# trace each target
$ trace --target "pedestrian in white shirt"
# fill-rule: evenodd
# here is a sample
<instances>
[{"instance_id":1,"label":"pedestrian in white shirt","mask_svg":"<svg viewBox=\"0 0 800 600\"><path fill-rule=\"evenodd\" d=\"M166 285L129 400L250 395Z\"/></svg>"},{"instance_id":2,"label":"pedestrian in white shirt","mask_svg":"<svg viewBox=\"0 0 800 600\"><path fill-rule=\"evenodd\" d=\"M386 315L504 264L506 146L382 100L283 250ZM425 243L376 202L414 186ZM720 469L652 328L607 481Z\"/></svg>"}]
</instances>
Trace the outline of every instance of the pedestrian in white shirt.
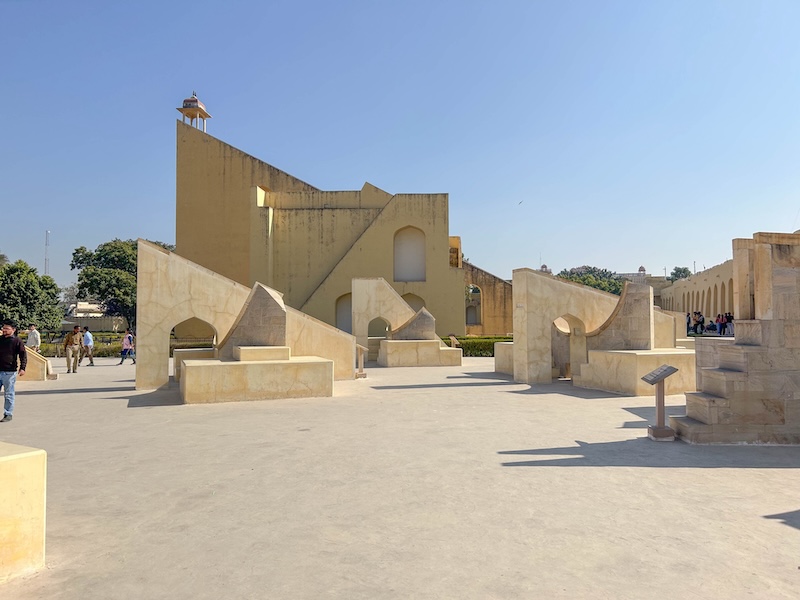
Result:
<instances>
[{"instance_id":1,"label":"pedestrian in white shirt","mask_svg":"<svg viewBox=\"0 0 800 600\"><path fill-rule=\"evenodd\" d=\"M81 358L79 364L85 357L89 357L89 366L94 366L93 355L93 337L89 330L88 326L83 327L83 345Z\"/></svg>"},{"instance_id":2,"label":"pedestrian in white shirt","mask_svg":"<svg viewBox=\"0 0 800 600\"><path fill-rule=\"evenodd\" d=\"M41 341L40 334L37 330L35 324L30 324L28 330L28 334L26 342L26 348L32 349L38 353L40 351L40 347Z\"/></svg>"}]
</instances>

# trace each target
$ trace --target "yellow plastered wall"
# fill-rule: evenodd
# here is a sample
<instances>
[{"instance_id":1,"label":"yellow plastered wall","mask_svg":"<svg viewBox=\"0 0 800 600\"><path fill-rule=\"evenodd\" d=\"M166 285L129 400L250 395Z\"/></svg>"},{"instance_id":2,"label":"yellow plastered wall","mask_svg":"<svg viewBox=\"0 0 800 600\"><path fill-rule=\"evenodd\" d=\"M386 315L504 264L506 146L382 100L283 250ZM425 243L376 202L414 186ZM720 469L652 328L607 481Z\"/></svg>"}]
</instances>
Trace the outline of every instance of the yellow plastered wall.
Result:
<instances>
[{"instance_id":1,"label":"yellow plastered wall","mask_svg":"<svg viewBox=\"0 0 800 600\"><path fill-rule=\"evenodd\" d=\"M384 277L401 295L414 294L422 298L436 320L438 333L464 334L464 270L450 266L450 237L448 231L448 198L446 194L389 194L368 183L359 191L321 191L194 128L178 123L176 238L178 254L248 287L258 281L283 293L285 304L331 325L335 324L336 299L350 291L352 277ZM393 248L395 232L410 225L425 233L426 281L395 282L393 278Z\"/></svg>"}]
</instances>

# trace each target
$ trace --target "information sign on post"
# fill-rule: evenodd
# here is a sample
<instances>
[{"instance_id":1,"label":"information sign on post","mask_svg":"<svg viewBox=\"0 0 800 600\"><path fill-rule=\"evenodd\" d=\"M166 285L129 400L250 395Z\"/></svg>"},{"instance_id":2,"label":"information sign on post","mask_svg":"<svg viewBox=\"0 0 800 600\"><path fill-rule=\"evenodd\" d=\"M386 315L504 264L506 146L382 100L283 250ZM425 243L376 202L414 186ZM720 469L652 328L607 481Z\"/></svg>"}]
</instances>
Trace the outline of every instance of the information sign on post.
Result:
<instances>
[{"instance_id":1,"label":"information sign on post","mask_svg":"<svg viewBox=\"0 0 800 600\"><path fill-rule=\"evenodd\" d=\"M641 378L645 382L656 386L656 418L657 422L655 426L652 425L648 426L648 437L655 441L674 441L675 437L675 431L670 427L666 426L665 421L665 387L664 380L671 375L677 372L677 368L664 364Z\"/></svg>"}]
</instances>

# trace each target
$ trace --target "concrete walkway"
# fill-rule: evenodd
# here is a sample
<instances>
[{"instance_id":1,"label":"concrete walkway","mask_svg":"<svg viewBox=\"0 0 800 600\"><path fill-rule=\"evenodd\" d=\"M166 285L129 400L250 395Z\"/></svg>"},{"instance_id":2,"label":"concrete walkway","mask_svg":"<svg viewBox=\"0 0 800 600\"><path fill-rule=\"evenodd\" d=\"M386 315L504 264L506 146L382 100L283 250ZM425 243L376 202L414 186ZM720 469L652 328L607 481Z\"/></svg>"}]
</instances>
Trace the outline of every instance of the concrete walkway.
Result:
<instances>
[{"instance_id":1,"label":"concrete walkway","mask_svg":"<svg viewBox=\"0 0 800 600\"><path fill-rule=\"evenodd\" d=\"M335 398L182 406L173 392L144 393L133 391L134 366L116 366L116 359L97 359L98 365L54 381L21 383L13 422L0 424L0 440L46 449L49 462L47 570L8 582L0 588L2 600L39 599L216 599L512 599L799 598L800 582L800 447L703 447L648 441L645 426L654 420L653 399L615 396L573 388L567 383L529 387L493 373L493 359L465 359L463 367L368 369L368 379L336 383ZM681 412L682 397L669 397L670 411Z\"/></svg>"}]
</instances>

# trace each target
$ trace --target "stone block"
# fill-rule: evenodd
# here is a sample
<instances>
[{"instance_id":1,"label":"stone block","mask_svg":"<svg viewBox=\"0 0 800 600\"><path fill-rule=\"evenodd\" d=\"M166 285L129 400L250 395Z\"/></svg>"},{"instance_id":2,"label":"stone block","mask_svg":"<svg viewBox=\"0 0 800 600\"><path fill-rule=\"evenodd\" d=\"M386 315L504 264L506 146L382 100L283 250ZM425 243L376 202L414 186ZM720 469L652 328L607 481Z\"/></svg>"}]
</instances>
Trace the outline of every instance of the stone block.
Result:
<instances>
[{"instance_id":1,"label":"stone block","mask_svg":"<svg viewBox=\"0 0 800 600\"><path fill-rule=\"evenodd\" d=\"M390 339L395 340L431 340L438 339L435 328L435 318L423 307L408 321L399 327L390 332Z\"/></svg>"},{"instance_id":2,"label":"stone block","mask_svg":"<svg viewBox=\"0 0 800 600\"><path fill-rule=\"evenodd\" d=\"M313 356L299 356L288 360L223 362L218 360L203 360L185 361L180 385L182 401L187 404L311 397L329 397L333 395L333 361Z\"/></svg>"},{"instance_id":3,"label":"stone block","mask_svg":"<svg viewBox=\"0 0 800 600\"><path fill-rule=\"evenodd\" d=\"M27 381L43 381L48 380L48 375L52 373L52 366L50 360L44 357L40 354L30 349L26 349L27 355L27 365L25 375L17 380L18 383L23 383Z\"/></svg>"},{"instance_id":4,"label":"stone block","mask_svg":"<svg viewBox=\"0 0 800 600\"><path fill-rule=\"evenodd\" d=\"M47 458L44 450L0 442L0 584L12 577L29 573L44 566L45 558L46 491L46 476Z\"/></svg>"},{"instance_id":5,"label":"stone block","mask_svg":"<svg viewBox=\"0 0 800 600\"><path fill-rule=\"evenodd\" d=\"M573 369L573 382L575 386L637 396L655 396L655 387L641 380L642 377L665 363L677 367L679 371L665 380L665 393L669 395L678 394L695 389L695 355L692 350L676 349L664 349L632 351L590 351L588 354L589 362L581 365L579 371Z\"/></svg>"},{"instance_id":6,"label":"stone block","mask_svg":"<svg viewBox=\"0 0 800 600\"><path fill-rule=\"evenodd\" d=\"M513 376L513 342L495 342L494 349L495 371L496 372L507 374Z\"/></svg>"},{"instance_id":7,"label":"stone block","mask_svg":"<svg viewBox=\"0 0 800 600\"><path fill-rule=\"evenodd\" d=\"M462 352L461 348L451 348L444 346L440 340L381 340L378 358L378 364L385 367L432 366L457 366L461 365Z\"/></svg>"},{"instance_id":8,"label":"stone block","mask_svg":"<svg viewBox=\"0 0 800 600\"><path fill-rule=\"evenodd\" d=\"M233 358L238 361L260 361L283 360L289 360L291 357L291 349L287 346L237 346L233 348Z\"/></svg>"},{"instance_id":9,"label":"stone block","mask_svg":"<svg viewBox=\"0 0 800 600\"><path fill-rule=\"evenodd\" d=\"M187 349L177 349L173 350L173 377L176 382L180 382L183 361L187 360L208 359L216 358L216 349L212 348L191 348Z\"/></svg>"}]
</instances>

